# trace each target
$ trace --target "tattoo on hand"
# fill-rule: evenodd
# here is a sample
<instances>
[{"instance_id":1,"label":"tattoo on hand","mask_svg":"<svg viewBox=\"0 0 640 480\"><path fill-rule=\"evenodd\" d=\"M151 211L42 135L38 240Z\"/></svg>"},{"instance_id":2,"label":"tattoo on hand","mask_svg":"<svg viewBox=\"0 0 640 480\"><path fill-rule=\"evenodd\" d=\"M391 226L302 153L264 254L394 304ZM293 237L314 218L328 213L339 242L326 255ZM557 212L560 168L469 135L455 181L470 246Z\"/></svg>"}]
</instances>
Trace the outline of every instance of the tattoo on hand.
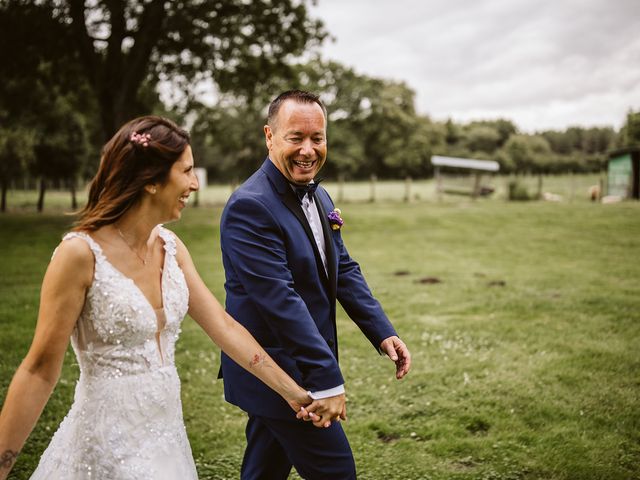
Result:
<instances>
[{"instance_id":1,"label":"tattoo on hand","mask_svg":"<svg viewBox=\"0 0 640 480\"><path fill-rule=\"evenodd\" d=\"M7 450L0 455L0 469L10 469L13 464L18 456L19 452L10 450Z\"/></svg>"}]
</instances>

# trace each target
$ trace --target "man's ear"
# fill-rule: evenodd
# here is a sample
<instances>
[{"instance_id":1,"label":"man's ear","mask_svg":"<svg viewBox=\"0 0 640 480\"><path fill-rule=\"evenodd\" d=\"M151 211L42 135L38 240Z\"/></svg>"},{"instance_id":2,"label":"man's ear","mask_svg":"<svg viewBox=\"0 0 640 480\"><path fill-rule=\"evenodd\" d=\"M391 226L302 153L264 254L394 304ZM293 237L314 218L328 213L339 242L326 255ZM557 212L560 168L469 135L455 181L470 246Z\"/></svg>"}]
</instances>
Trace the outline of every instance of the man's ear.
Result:
<instances>
[{"instance_id":1,"label":"man's ear","mask_svg":"<svg viewBox=\"0 0 640 480\"><path fill-rule=\"evenodd\" d=\"M264 127L265 139L267 148L270 150L272 146L273 131L269 125L265 125Z\"/></svg>"}]
</instances>

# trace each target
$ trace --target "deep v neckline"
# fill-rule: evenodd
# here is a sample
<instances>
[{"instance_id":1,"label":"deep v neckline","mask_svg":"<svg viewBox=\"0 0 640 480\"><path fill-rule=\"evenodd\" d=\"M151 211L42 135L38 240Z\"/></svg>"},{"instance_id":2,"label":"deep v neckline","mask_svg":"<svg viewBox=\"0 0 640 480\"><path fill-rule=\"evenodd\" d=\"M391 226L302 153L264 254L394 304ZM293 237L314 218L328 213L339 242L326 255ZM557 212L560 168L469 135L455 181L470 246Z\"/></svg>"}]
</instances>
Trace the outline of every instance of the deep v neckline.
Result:
<instances>
[{"instance_id":1,"label":"deep v neckline","mask_svg":"<svg viewBox=\"0 0 640 480\"><path fill-rule=\"evenodd\" d=\"M159 331L163 330L166 325L166 320L162 321L163 325L160 325L161 321L159 317L158 312L164 313L165 302L164 297L164 283L167 257L166 242L159 233L158 236L163 242L163 254L160 279L160 299L162 304L159 308L155 308L144 292L133 279L125 274L112 263L106 255L101 245L94 238L87 234L97 246L102 257L107 264L120 276L133 284L136 290L143 299L146 304L154 313Z\"/></svg>"}]
</instances>

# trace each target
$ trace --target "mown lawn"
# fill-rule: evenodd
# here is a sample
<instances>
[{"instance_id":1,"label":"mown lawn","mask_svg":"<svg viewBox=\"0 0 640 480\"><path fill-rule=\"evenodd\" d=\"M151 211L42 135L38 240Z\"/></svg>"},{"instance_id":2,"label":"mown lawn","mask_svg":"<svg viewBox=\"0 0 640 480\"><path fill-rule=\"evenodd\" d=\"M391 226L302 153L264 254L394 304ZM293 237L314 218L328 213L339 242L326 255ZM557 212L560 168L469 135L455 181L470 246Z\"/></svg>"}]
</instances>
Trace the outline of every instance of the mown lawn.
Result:
<instances>
[{"instance_id":1,"label":"mown lawn","mask_svg":"<svg viewBox=\"0 0 640 480\"><path fill-rule=\"evenodd\" d=\"M343 233L352 255L359 260L371 286L412 351L415 364L409 377L396 382L390 361L378 356L343 312L339 317L340 356L347 387L349 421L345 423L362 479L640 479L640 203L602 205L580 202L557 204L459 201L439 203L409 203L345 204L342 209L346 223ZM28 347L37 312L39 284L48 260L71 218L62 216L11 213L0 216L0 326L0 399L4 395L12 374ZM244 446L244 413L222 401L222 386L216 379L220 353L188 318L177 349L187 427L201 479L237 479ZM188 245L205 280L217 296L223 298L223 274L220 261L218 223L221 209L217 207L188 210L181 222L171 226ZM68 352L62 378L10 477L26 480L70 404L77 372L72 353Z\"/></svg>"}]
</instances>

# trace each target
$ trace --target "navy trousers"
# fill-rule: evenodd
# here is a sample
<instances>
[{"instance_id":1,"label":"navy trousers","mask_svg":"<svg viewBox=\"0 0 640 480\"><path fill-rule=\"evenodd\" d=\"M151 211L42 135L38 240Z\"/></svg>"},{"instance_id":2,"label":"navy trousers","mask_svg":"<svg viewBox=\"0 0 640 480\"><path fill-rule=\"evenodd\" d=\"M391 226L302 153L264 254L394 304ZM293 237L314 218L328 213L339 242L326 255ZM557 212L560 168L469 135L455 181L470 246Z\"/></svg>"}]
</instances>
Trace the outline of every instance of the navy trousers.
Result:
<instances>
[{"instance_id":1,"label":"navy trousers","mask_svg":"<svg viewBox=\"0 0 640 480\"><path fill-rule=\"evenodd\" d=\"M249 418L246 428L247 445L242 465L241 480L286 480L293 465L301 477L307 480L356 480L355 464L352 452L343 429L339 422L333 422L329 428L315 428L312 423L299 420L279 420L249 414Z\"/></svg>"}]
</instances>

